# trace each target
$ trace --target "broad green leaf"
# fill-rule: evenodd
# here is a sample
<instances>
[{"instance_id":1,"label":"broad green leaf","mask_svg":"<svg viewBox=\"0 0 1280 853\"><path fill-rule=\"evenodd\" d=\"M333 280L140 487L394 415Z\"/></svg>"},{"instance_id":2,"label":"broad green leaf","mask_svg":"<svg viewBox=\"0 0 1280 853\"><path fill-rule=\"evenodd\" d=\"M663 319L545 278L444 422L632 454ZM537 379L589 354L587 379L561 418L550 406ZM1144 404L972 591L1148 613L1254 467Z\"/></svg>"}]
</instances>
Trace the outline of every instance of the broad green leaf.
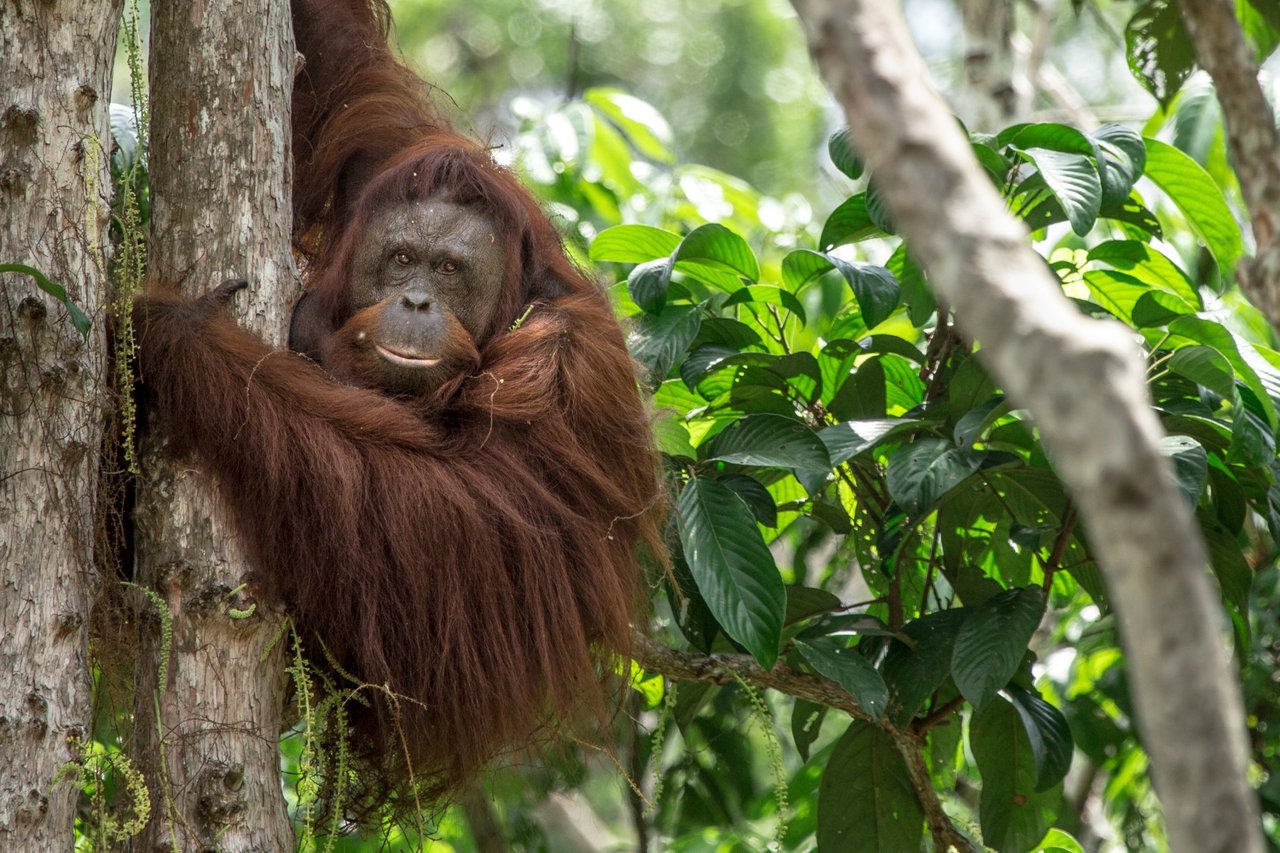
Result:
<instances>
[{"instance_id":1,"label":"broad green leaf","mask_svg":"<svg viewBox=\"0 0 1280 853\"><path fill-rule=\"evenodd\" d=\"M1037 693L1011 683L1006 691L1026 730L1034 759L1036 774L1035 790L1039 792L1047 790L1062 781L1070 767L1074 745L1069 726L1061 711L1047 702Z\"/></svg>"},{"instance_id":2,"label":"broad green leaf","mask_svg":"<svg viewBox=\"0 0 1280 853\"><path fill-rule=\"evenodd\" d=\"M1196 67L1196 55L1177 3L1169 0L1148 0L1138 8L1125 29L1126 53L1131 72L1145 88L1167 109L1182 84Z\"/></svg>"},{"instance_id":3,"label":"broad green leaf","mask_svg":"<svg viewBox=\"0 0 1280 853\"><path fill-rule=\"evenodd\" d=\"M1082 277L1084 282L1088 287L1095 303L1105 309L1114 316L1127 322L1131 321L1133 311L1140 298L1151 290L1151 286L1127 274L1108 269L1087 270Z\"/></svg>"},{"instance_id":4,"label":"broad green leaf","mask_svg":"<svg viewBox=\"0 0 1280 853\"><path fill-rule=\"evenodd\" d=\"M923 428L925 423L916 419L895 418L885 419L853 420L823 428L817 433L829 452L832 466L838 465L876 445L883 439Z\"/></svg>"},{"instance_id":5,"label":"broad green leaf","mask_svg":"<svg viewBox=\"0 0 1280 853\"><path fill-rule=\"evenodd\" d=\"M775 414L755 414L735 421L714 437L706 449L707 459L755 466L812 469L829 469L831 464L824 444L814 431L798 420Z\"/></svg>"},{"instance_id":6,"label":"broad green leaf","mask_svg":"<svg viewBox=\"0 0 1280 853\"><path fill-rule=\"evenodd\" d=\"M679 268L682 264L692 270L698 265L709 266L755 282L759 277L759 267L753 252L743 238L722 225L711 223L698 227L683 239L672 256Z\"/></svg>"},{"instance_id":7,"label":"broad green leaf","mask_svg":"<svg viewBox=\"0 0 1280 853\"><path fill-rule=\"evenodd\" d=\"M1203 386L1224 399L1231 400L1234 395L1234 373L1231 364L1226 357L1211 346L1195 345L1180 348L1174 352L1167 363L1169 370Z\"/></svg>"},{"instance_id":8,"label":"broad green leaf","mask_svg":"<svg viewBox=\"0 0 1280 853\"><path fill-rule=\"evenodd\" d=\"M1097 167L1089 156L1082 154L1072 154L1040 148L1030 148L1024 152L1036 165L1045 182L1064 209L1073 230L1081 236L1089 232L1099 215L1102 197L1102 189Z\"/></svg>"},{"instance_id":9,"label":"broad green leaf","mask_svg":"<svg viewBox=\"0 0 1280 853\"><path fill-rule=\"evenodd\" d=\"M1138 280L1176 295L1199 311L1203 306L1198 290L1181 268L1153 247L1143 242L1131 240L1111 240L1098 244L1088 252L1088 260L1104 263Z\"/></svg>"},{"instance_id":10,"label":"broad green leaf","mask_svg":"<svg viewBox=\"0 0 1280 853\"><path fill-rule=\"evenodd\" d=\"M893 274L900 284L902 295L900 301L905 305L910 322L916 328L922 327L931 317L936 309L936 301L925 280L923 271L906 250L906 243L901 243L886 262L886 268Z\"/></svg>"},{"instance_id":11,"label":"broad green leaf","mask_svg":"<svg viewBox=\"0 0 1280 853\"><path fill-rule=\"evenodd\" d=\"M680 237L672 232L650 226L640 225L618 225L604 230L592 241L589 252L590 261L599 262L640 263L670 256L681 243Z\"/></svg>"},{"instance_id":12,"label":"broad green leaf","mask_svg":"<svg viewBox=\"0 0 1280 853\"><path fill-rule=\"evenodd\" d=\"M653 426L653 433L659 450L669 456L696 459L696 450L692 447L687 427L675 416L657 419Z\"/></svg>"},{"instance_id":13,"label":"broad green leaf","mask_svg":"<svg viewBox=\"0 0 1280 853\"><path fill-rule=\"evenodd\" d=\"M1218 186L1204 169L1187 155L1172 146L1154 139L1146 138L1147 160L1145 175L1163 191L1184 215L1192 229L1201 240L1223 270L1230 271L1243 253L1241 232Z\"/></svg>"},{"instance_id":14,"label":"broad green leaf","mask_svg":"<svg viewBox=\"0 0 1280 853\"><path fill-rule=\"evenodd\" d=\"M796 315L802 325L807 324L807 313L796 295L785 289L767 285L752 285L740 287L724 304L725 308L747 303L756 303L777 305Z\"/></svg>"},{"instance_id":15,"label":"broad green leaf","mask_svg":"<svg viewBox=\"0 0 1280 853\"><path fill-rule=\"evenodd\" d=\"M1034 586L1020 589L1010 589L990 598L972 612L961 627L956 639L952 660L952 675L960 691L976 709L981 709L1007 684L1016 672L1026 652L1028 644L1044 613L1045 601L1042 591Z\"/></svg>"},{"instance_id":16,"label":"broad green leaf","mask_svg":"<svg viewBox=\"0 0 1280 853\"><path fill-rule=\"evenodd\" d=\"M1004 701L997 701L974 713L970 726L970 746L982 778L979 812L983 843L999 853L1022 853L1035 848L1053 823L1062 799L1061 783L1041 793L1036 790L1036 764L1026 729L1012 706Z\"/></svg>"},{"instance_id":17,"label":"broad green leaf","mask_svg":"<svg viewBox=\"0 0 1280 853\"><path fill-rule=\"evenodd\" d=\"M853 697L866 712L877 719L884 713L888 700L888 690L880 674L860 652L847 646L847 640L842 637L825 637L806 640L796 640L795 645L800 654L818 673L835 682Z\"/></svg>"},{"instance_id":18,"label":"broad green leaf","mask_svg":"<svg viewBox=\"0 0 1280 853\"><path fill-rule=\"evenodd\" d=\"M1103 191L1103 210L1124 203L1145 169L1146 151L1141 135L1130 128L1117 124L1106 124L1086 135L1097 147L1097 156Z\"/></svg>"},{"instance_id":19,"label":"broad green leaf","mask_svg":"<svg viewBox=\"0 0 1280 853\"><path fill-rule=\"evenodd\" d=\"M790 626L805 620L840 609L842 605L838 596L826 590L792 584L786 587L787 603L784 625ZM720 480L726 482L731 478L725 477ZM773 498L771 494L768 499L773 503Z\"/></svg>"},{"instance_id":20,"label":"broad green leaf","mask_svg":"<svg viewBox=\"0 0 1280 853\"><path fill-rule=\"evenodd\" d=\"M1171 460L1178 486L1192 508L1196 506L1208 476L1208 457L1204 448L1194 439L1184 435L1171 435L1160 438L1159 445L1160 452Z\"/></svg>"},{"instance_id":21,"label":"broad green leaf","mask_svg":"<svg viewBox=\"0 0 1280 853\"><path fill-rule=\"evenodd\" d=\"M915 642L913 647L899 641L891 642L882 665L882 674L889 691L889 708L892 721L899 726L906 726L933 693L945 683L950 674L955 639L961 626L971 611L971 608L954 608L929 614L919 619L908 622L902 626L902 633Z\"/></svg>"},{"instance_id":22,"label":"broad green leaf","mask_svg":"<svg viewBox=\"0 0 1280 853\"><path fill-rule=\"evenodd\" d=\"M1139 328L1148 328L1166 325L1179 317L1195 313L1196 308L1175 295L1161 290L1152 290L1141 295L1133 307L1131 316L1134 325Z\"/></svg>"},{"instance_id":23,"label":"broad green leaf","mask_svg":"<svg viewBox=\"0 0 1280 853\"><path fill-rule=\"evenodd\" d=\"M764 542L748 507L730 488L714 480L695 477L684 486L677 504L677 525L684 555L699 592L726 634L744 647L766 668L773 667L779 651L786 600L785 588L771 553Z\"/></svg>"},{"instance_id":24,"label":"broad green leaf","mask_svg":"<svg viewBox=\"0 0 1280 853\"><path fill-rule=\"evenodd\" d=\"M1198 512L1201 531L1208 549L1213 571L1218 581L1224 601L1241 613L1247 612L1249 593L1254 574L1236 537L1217 521Z\"/></svg>"},{"instance_id":25,"label":"broad green leaf","mask_svg":"<svg viewBox=\"0 0 1280 853\"><path fill-rule=\"evenodd\" d=\"M658 314L665 306L672 268L672 264L669 258L662 258L637 265L628 276L627 283L628 292L635 304L648 314Z\"/></svg>"},{"instance_id":26,"label":"broad green leaf","mask_svg":"<svg viewBox=\"0 0 1280 853\"><path fill-rule=\"evenodd\" d=\"M634 357L648 372L651 380L655 385L663 380L697 334L700 309L694 306L669 306L656 315L648 314L640 316L635 320L629 340L629 347Z\"/></svg>"},{"instance_id":27,"label":"broad green leaf","mask_svg":"<svg viewBox=\"0 0 1280 853\"><path fill-rule=\"evenodd\" d=\"M891 497L911 515L918 516L930 508L946 493L978 470L984 457L982 453L956 447L945 439L926 437L900 449L890 458L886 474L886 481Z\"/></svg>"},{"instance_id":28,"label":"broad green leaf","mask_svg":"<svg viewBox=\"0 0 1280 853\"><path fill-rule=\"evenodd\" d=\"M63 285L49 278L36 268L23 264L9 263L0 265L0 273L20 273L32 277L39 288L59 301L67 310L73 325L83 338L87 338L91 327L92 321L77 304L70 299Z\"/></svg>"},{"instance_id":29,"label":"broad green leaf","mask_svg":"<svg viewBox=\"0 0 1280 853\"><path fill-rule=\"evenodd\" d=\"M887 399L886 381L882 355L865 360L840 386L830 402L828 409L833 416L841 420L870 420L882 418L886 415Z\"/></svg>"},{"instance_id":30,"label":"broad green leaf","mask_svg":"<svg viewBox=\"0 0 1280 853\"><path fill-rule=\"evenodd\" d=\"M883 236L883 232L873 224L868 212L866 194L862 193L848 199L837 207L829 216L823 227L819 242L820 250L828 250L838 245L854 243L876 236Z\"/></svg>"},{"instance_id":31,"label":"broad green leaf","mask_svg":"<svg viewBox=\"0 0 1280 853\"><path fill-rule=\"evenodd\" d=\"M898 281L886 268L870 264L848 261L822 253L803 249L789 253L784 259L782 267L784 285L793 293L815 278L833 269L838 270L852 290L867 327L872 329L889 317L897 306L900 294Z\"/></svg>"},{"instance_id":32,"label":"broad green leaf","mask_svg":"<svg viewBox=\"0 0 1280 853\"><path fill-rule=\"evenodd\" d=\"M775 501L766 488L756 479L744 474L729 474L719 478L719 482L728 487L738 495L751 510L757 522L767 527L774 527L777 523L777 510ZM792 603L792 595L788 594L788 608ZM840 603L837 598L836 605Z\"/></svg>"},{"instance_id":33,"label":"broad green leaf","mask_svg":"<svg viewBox=\"0 0 1280 853\"><path fill-rule=\"evenodd\" d=\"M916 797L907 767L889 735L872 723L855 719L848 727L831 754L819 785L817 809L817 844L820 851L858 851L862 853L904 853L921 849L924 833L924 813Z\"/></svg>"},{"instance_id":34,"label":"broad green leaf","mask_svg":"<svg viewBox=\"0 0 1280 853\"><path fill-rule=\"evenodd\" d=\"M848 128L844 128L832 135L828 143L828 152L831 159L836 168L850 178L855 180L861 177L863 170L863 165L853 149Z\"/></svg>"},{"instance_id":35,"label":"broad green leaf","mask_svg":"<svg viewBox=\"0 0 1280 853\"><path fill-rule=\"evenodd\" d=\"M1171 333L1214 348L1230 362L1235 375L1257 399L1259 411L1273 432L1277 423L1276 412L1268 391L1254 367L1241 351L1241 346L1227 328L1220 323L1197 316L1185 316L1171 322L1168 328Z\"/></svg>"},{"instance_id":36,"label":"broad green leaf","mask_svg":"<svg viewBox=\"0 0 1280 853\"><path fill-rule=\"evenodd\" d=\"M1022 150L1034 148L1092 156L1094 152L1094 146L1084 134L1074 128L1062 124L1052 123L1033 123L1014 125L1002 131L996 138L997 147L1009 145Z\"/></svg>"}]
</instances>

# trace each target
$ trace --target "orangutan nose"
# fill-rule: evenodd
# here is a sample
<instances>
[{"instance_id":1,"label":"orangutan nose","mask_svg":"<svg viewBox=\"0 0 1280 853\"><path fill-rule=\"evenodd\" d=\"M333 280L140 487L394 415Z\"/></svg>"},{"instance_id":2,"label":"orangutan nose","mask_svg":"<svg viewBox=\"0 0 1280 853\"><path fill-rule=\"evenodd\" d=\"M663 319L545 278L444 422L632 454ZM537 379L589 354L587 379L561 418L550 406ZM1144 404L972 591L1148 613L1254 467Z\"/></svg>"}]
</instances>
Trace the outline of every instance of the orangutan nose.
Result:
<instances>
[{"instance_id":1,"label":"orangutan nose","mask_svg":"<svg viewBox=\"0 0 1280 853\"><path fill-rule=\"evenodd\" d=\"M420 288L414 287L406 290L402 295L402 301L405 307L411 310L420 311L428 311L433 307L434 300L428 292Z\"/></svg>"}]
</instances>

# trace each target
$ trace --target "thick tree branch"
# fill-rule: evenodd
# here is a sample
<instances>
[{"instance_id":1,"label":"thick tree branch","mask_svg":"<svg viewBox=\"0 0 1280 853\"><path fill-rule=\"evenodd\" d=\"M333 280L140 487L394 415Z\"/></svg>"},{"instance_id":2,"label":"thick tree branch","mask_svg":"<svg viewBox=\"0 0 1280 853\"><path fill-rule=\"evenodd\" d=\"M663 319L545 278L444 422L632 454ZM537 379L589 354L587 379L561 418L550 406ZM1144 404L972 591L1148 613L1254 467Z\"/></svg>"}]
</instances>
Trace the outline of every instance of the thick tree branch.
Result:
<instances>
[{"instance_id":1,"label":"thick tree branch","mask_svg":"<svg viewBox=\"0 0 1280 853\"><path fill-rule=\"evenodd\" d=\"M1262 851L1255 797L1246 782L1247 755L1240 695L1225 648L1221 608L1205 571L1209 561L1193 520L1156 445L1161 432L1147 395L1140 352L1123 326L1086 319L1066 298L1042 258L1029 249L1025 228L1009 215L944 103L930 85L922 60L912 46L897 4L868 0L793 0L807 28L814 57L849 120L855 145L874 174L893 219L940 296L953 308L961 332L983 344L978 355L1012 399L1031 413L1088 530L1119 615L1140 722L1167 817L1172 848L1189 851Z\"/></svg>"},{"instance_id":2,"label":"thick tree branch","mask_svg":"<svg viewBox=\"0 0 1280 853\"><path fill-rule=\"evenodd\" d=\"M1257 246L1255 259L1237 270L1238 281L1250 300L1263 312L1274 329L1280 330L1280 231L1280 143L1270 106L1258 82L1259 67L1234 12L1235 4L1229 0L1183 0L1179 4L1193 41L1199 63L1211 75L1223 114L1231 157L1249 213Z\"/></svg>"}]
</instances>

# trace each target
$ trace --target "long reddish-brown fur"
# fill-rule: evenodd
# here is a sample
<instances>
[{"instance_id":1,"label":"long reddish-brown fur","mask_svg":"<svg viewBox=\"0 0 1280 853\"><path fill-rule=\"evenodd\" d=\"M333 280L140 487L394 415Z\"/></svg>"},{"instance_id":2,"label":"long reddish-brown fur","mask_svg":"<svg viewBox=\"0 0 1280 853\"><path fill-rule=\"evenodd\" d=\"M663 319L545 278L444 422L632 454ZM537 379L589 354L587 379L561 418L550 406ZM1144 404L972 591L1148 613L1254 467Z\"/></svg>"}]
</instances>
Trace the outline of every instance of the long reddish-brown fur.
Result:
<instances>
[{"instance_id":1,"label":"long reddish-brown fur","mask_svg":"<svg viewBox=\"0 0 1280 853\"><path fill-rule=\"evenodd\" d=\"M342 339L359 326L349 300L351 255L371 214L386 206L439 194L489 215L506 241L508 279L494 326L478 338L479 365L427 401L398 399L374 389L344 384L301 355L274 350L207 305L159 288L139 303L140 373L151 405L178 453L191 453L219 482L265 592L284 602L307 637L365 682L387 686L400 700L375 699L367 712L355 704L356 747L395 789L411 773L434 794L449 793L497 755L529 744L550 714L575 716L600 693L600 648L624 653L644 593L634 553L638 543L660 553L659 486L648 423L621 331L601 290L566 258L556 232L531 195L479 145L448 128L435 113L421 83L387 49L388 14L382 0L294 0L295 29L306 64L295 86L295 236L308 262L308 292L335 333L325 342L326 367L341 376Z\"/></svg>"}]
</instances>

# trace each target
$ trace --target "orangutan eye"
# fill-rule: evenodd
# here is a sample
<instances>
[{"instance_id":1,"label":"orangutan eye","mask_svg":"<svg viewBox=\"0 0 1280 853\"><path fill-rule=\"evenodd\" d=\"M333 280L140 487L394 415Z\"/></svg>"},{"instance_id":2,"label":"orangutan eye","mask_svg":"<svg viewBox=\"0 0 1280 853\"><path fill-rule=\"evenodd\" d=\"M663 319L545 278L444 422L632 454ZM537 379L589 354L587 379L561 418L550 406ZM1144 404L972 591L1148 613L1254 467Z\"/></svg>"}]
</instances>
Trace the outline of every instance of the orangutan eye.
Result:
<instances>
[{"instance_id":1,"label":"orangutan eye","mask_svg":"<svg viewBox=\"0 0 1280 853\"><path fill-rule=\"evenodd\" d=\"M405 266L409 266L412 262L412 258L407 252L399 251L394 254L393 259L398 265Z\"/></svg>"},{"instance_id":2,"label":"orangutan eye","mask_svg":"<svg viewBox=\"0 0 1280 853\"><path fill-rule=\"evenodd\" d=\"M459 263L455 260L451 258L447 258L436 264L436 270L441 273L447 275L451 275L455 273L459 270Z\"/></svg>"}]
</instances>

